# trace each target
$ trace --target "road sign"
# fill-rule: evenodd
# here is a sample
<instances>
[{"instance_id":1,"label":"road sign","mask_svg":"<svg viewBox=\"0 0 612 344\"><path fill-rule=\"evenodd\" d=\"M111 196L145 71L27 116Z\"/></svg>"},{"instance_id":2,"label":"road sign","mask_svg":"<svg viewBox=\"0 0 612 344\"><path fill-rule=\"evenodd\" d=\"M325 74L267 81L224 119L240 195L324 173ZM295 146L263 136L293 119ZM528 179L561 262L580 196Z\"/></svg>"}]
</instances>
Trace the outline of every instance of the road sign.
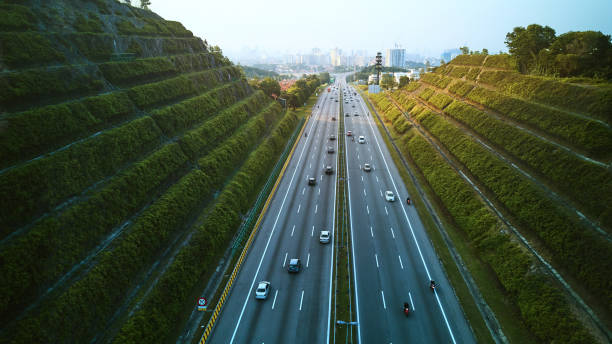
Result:
<instances>
[{"instance_id":1,"label":"road sign","mask_svg":"<svg viewBox=\"0 0 612 344\"><path fill-rule=\"evenodd\" d=\"M207 299L203 297L202 297L198 299L198 303L197 308L198 306L198 311L205 311L207 308Z\"/></svg>"}]
</instances>

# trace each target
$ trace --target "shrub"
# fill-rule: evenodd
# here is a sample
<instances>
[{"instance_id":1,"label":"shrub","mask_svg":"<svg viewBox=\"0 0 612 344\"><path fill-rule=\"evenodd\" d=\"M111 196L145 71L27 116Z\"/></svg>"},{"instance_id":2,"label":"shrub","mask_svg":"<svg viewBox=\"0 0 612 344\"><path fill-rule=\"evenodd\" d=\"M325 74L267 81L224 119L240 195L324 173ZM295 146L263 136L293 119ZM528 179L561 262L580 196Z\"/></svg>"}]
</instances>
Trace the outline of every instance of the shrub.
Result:
<instances>
[{"instance_id":1,"label":"shrub","mask_svg":"<svg viewBox=\"0 0 612 344\"><path fill-rule=\"evenodd\" d=\"M468 73L470 69L469 67L461 66L453 66L453 67L450 73L449 72L449 76L456 78L462 78Z\"/></svg>"},{"instance_id":2,"label":"shrub","mask_svg":"<svg viewBox=\"0 0 612 344\"><path fill-rule=\"evenodd\" d=\"M148 80L148 79L177 74L178 71L173 63L168 58L162 57L152 57L154 58L140 59L132 61L118 62L109 62L98 65L105 78L112 83L119 84L119 85L134 82L141 82Z\"/></svg>"},{"instance_id":3,"label":"shrub","mask_svg":"<svg viewBox=\"0 0 612 344\"><path fill-rule=\"evenodd\" d=\"M467 55L463 54L464 55L459 55L454 58L454 59L450 61L450 64L458 65L475 66L482 66L483 62L488 55L478 54L471 55Z\"/></svg>"},{"instance_id":4,"label":"shrub","mask_svg":"<svg viewBox=\"0 0 612 344\"><path fill-rule=\"evenodd\" d=\"M75 21L73 25L75 30L79 32L98 33L103 32L103 24L99 18L96 14L90 12L88 20L80 14L77 14Z\"/></svg>"},{"instance_id":5,"label":"shrub","mask_svg":"<svg viewBox=\"0 0 612 344\"><path fill-rule=\"evenodd\" d=\"M0 31L27 31L35 29L36 18L29 8L21 5L7 4L0 4Z\"/></svg>"},{"instance_id":6,"label":"shrub","mask_svg":"<svg viewBox=\"0 0 612 344\"><path fill-rule=\"evenodd\" d=\"M53 34L52 37L56 40L63 43L72 53L80 54L92 61L97 62L105 62L109 60L114 52L114 42L116 37L110 34L104 33L76 33L72 34L69 33L65 34Z\"/></svg>"},{"instance_id":7,"label":"shrub","mask_svg":"<svg viewBox=\"0 0 612 344\"><path fill-rule=\"evenodd\" d=\"M286 115L269 137L250 155L240 170L220 195L217 202L202 224L198 226L190 242L181 250L152 291L144 300L141 307L124 325L114 341L118 343L155 340L161 338L167 339L176 326L176 319L181 316L181 310L187 302L191 302L189 297L200 276L206 274L228 244L242 220L241 214L246 212L269 174L297 122L296 116L291 113Z\"/></svg>"},{"instance_id":8,"label":"shrub","mask_svg":"<svg viewBox=\"0 0 612 344\"><path fill-rule=\"evenodd\" d=\"M499 54L497 55L489 55L486 59L484 63L484 67L498 68L505 69L513 71L518 71L518 67L515 59L511 55L505 54Z\"/></svg>"},{"instance_id":9,"label":"shrub","mask_svg":"<svg viewBox=\"0 0 612 344\"><path fill-rule=\"evenodd\" d=\"M65 66L42 70L31 70L20 72L8 73L0 76L0 103L7 105L34 104L42 98L57 97L67 98L79 94L98 91L102 89L103 85L98 76L96 69L92 66Z\"/></svg>"},{"instance_id":10,"label":"shrub","mask_svg":"<svg viewBox=\"0 0 612 344\"><path fill-rule=\"evenodd\" d=\"M133 165L126 171L112 178L102 189L89 192L83 202L71 207L56 217L49 217L36 223L26 234L7 244L0 253L0 291L3 296L0 306L0 317L4 319L12 317L24 308L29 300L34 299L42 292L80 261L107 235L149 201L160 185L174 174L188 160L176 142L163 147L143 160Z\"/></svg>"},{"instance_id":11,"label":"shrub","mask_svg":"<svg viewBox=\"0 0 612 344\"><path fill-rule=\"evenodd\" d=\"M434 90L429 88L425 88L424 91L423 89L419 95L418 94L419 98L420 98L424 100L429 100L429 99L435 92Z\"/></svg>"},{"instance_id":12,"label":"shrub","mask_svg":"<svg viewBox=\"0 0 612 344\"><path fill-rule=\"evenodd\" d=\"M429 98L429 102L434 105L439 109L443 109L452 102L453 102L453 98L450 97L445 94L437 92L433 95L433 96Z\"/></svg>"},{"instance_id":13,"label":"shrub","mask_svg":"<svg viewBox=\"0 0 612 344\"><path fill-rule=\"evenodd\" d=\"M553 255L555 262L565 268L591 292L609 300L612 296L612 282L605 273L612 268L612 246L569 215L563 207L552 202L546 194L519 173L469 137L458 128L445 121L442 117L427 110L418 116L419 122L433 135L478 178L519 221L523 230L527 230L538 236ZM609 309L612 305L606 304Z\"/></svg>"},{"instance_id":14,"label":"shrub","mask_svg":"<svg viewBox=\"0 0 612 344\"><path fill-rule=\"evenodd\" d=\"M158 145L161 132L150 117L143 117L74 145L47 157L27 163L0 175L0 225L4 230L0 236L5 237L17 227L26 223L36 216L52 209L68 198L76 195L95 182L115 172L127 162Z\"/></svg>"},{"instance_id":15,"label":"shrub","mask_svg":"<svg viewBox=\"0 0 612 344\"><path fill-rule=\"evenodd\" d=\"M40 64L59 63L66 61L64 55L52 47L51 43L47 37L39 33L33 32L24 32L20 33L12 32L0 33L0 45L2 48L2 58L4 63L11 68L17 68Z\"/></svg>"},{"instance_id":16,"label":"shrub","mask_svg":"<svg viewBox=\"0 0 612 344\"><path fill-rule=\"evenodd\" d=\"M568 83L560 82L550 78L523 75L515 72L495 71L483 71L480 76L480 82L492 85L496 87L501 91L510 95L554 106L581 113L587 113L592 116L608 123L612 123L612 89L603 87L585 87Z\"/></svg>"},{"instance_id":17,"label":"shrub","mask_svg":"<svg viewBox=\"0 0 612 344\"><path fill-rule=\"evenodd\" d=\"M477 78L481 70L481 68L470 68L467 74L466 75L466 79L475 81Z\"/></svg>"},{"instance_id":18,"label":"shrub","mask_svg":"<svg viewBox=\"0 0 612 344\"><path fill-rule=\"evenodd\" d=\"M452 79L436 73L426 73L421 76L421 81L437 87L441 89L445 89L450 83Z\"/></svg>"},{"instance_id":19,"label":"shrub","mask_svg":"<svg viewBox=\"0 0 612 344\"><path fill-rule=\"evenodd\" d=\"M589 214L601 219L608 207L608 204L612 204L612 180L607 169L583 160L545 141L539 139L523 131L494 118L466 104L459 102L455 102L446 108L445 112L467 125L532 168L554 184L556 188L568 195L576 202L583 205ZM611 226L611 222L603 224Z\"/></svg>"},{"instance_id":20,"label":"shrub","mask_svg":"<svg viewBox=\"0 0 612 344\"><path fill-rule=\"evenodd\" d=\"M5 119L6 123L3 134L0 138L0 168L7 167L18 161L29 159L69 143L80 137L91 133L110 123L114 119L125 116L134 110L134 106L123 92L118 92L87 98L81 101L43 107L13 115Z\"/></svg>"},{"instance_id":21,"label":"shrub","mask_svg":"<svg viewBox=\"0 0 612 344\"><path fill-rule=\"evenodd\" d=\"M454 80L449 89L450 92L458 95L462 97L466 96L474 87L475 86L467 82L460 80Z\"/></svg>"},{"instance_id":22,"label":"shrub","mask_svg":"<svg viewBox=\"0 0 612 344\"><path fill-rule=\"evenodd\" d=\"M530 125L540 129L570 144L585 150L596 156L604 156L612 150L612 132L604 125L598 122L534 103L528 102L480 87L476 87L466 96L470 99L513 119Z\"/></svg>"}]
</instances>

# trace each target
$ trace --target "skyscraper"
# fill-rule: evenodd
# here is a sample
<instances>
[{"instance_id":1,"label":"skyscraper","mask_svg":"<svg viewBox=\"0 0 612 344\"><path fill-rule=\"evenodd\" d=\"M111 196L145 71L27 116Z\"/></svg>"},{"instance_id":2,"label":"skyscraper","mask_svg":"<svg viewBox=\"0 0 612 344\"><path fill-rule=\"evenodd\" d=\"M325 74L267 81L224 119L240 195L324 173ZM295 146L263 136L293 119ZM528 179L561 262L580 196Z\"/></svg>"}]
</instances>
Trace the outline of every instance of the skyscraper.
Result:
<instances>
[{"instance_id":1,"label":"skyscraper","mask_svg":"<svg viewBox=\"0 0 612 344\"><path fill-rule=\"evenodd\" d=\"M396 47L392 49L387 49L386 53L385 62L385 66L388 67L395 67L404 68L405 66L405 49L401 48L397 45L396 46Z\"/></svg>"}]
</instances>

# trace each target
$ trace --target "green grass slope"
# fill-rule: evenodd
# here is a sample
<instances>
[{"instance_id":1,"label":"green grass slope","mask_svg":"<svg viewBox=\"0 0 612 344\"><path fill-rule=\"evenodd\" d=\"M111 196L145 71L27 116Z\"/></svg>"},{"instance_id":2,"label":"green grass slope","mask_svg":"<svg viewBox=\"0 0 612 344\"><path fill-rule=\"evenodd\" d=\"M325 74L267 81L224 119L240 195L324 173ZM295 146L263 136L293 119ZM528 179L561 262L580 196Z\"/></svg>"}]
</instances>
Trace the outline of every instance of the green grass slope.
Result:
<instances>
[{"instance_id":1,"label":"green grass slope","mask_svg":"<svg viewBox=\"0 0 612 344\"><path fill-rule=\"evenodd\" d=\"M172 342L177 318L189 316L176 311L192 303L191 292L220 258L297 125L299 119L286 113L276 102L248 85L240 68L177 22L167 21L153 13L110 0L61 0L49 2L27 1L0 4L0 228L0 343L89 342L109 331L138 342L142 326L126 314L117 318L116 312L141 301L148 314L160 319L167 317L163 328L156 328L154 342L162 337ZM162 286L153 286L150 297L137 291L149 282L150 271L156 271L161 252L175 260L166 270L156 272ZM150 302L150 298L173 300L163 308ZM173 244L181 237L191 238L182 247Z\"/></svg>"}]
</instances>

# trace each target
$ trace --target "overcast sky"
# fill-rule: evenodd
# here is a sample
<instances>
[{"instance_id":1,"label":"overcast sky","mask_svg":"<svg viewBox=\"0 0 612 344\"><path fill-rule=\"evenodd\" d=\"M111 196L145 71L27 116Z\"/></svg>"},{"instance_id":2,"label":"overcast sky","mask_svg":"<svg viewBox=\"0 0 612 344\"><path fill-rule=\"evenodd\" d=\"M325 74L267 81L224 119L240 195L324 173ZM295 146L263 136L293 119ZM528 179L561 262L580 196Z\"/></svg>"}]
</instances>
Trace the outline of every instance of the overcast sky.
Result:
<instances>
[{"instance_id":1,"label":"overcast sky","mask_svg":"<svg viewBox=\"0 0 612 344\"><path fill-rule=\"evenodd\" d=\"M479 0L430 0L426 1L394 0L345 1L311 0L296 1L288 0L152 0L151 9L166 19L180 21L196 35L213 44L219 45L226 53L234 53L246 48L274 52L310 52L315 46L324 51L337 47L347 51L364 49L373 52L391 47L397 42L409 52L437 57L445 49L466 45L473 50L488 49L492 54L506 49L504 42L505 34L517 26L526 26L533 23L550 26L559 34L569 31L595 30L612 35L612 0ZM132 0L135 5L140 0Z\"/></svg>"}]
</instances>

